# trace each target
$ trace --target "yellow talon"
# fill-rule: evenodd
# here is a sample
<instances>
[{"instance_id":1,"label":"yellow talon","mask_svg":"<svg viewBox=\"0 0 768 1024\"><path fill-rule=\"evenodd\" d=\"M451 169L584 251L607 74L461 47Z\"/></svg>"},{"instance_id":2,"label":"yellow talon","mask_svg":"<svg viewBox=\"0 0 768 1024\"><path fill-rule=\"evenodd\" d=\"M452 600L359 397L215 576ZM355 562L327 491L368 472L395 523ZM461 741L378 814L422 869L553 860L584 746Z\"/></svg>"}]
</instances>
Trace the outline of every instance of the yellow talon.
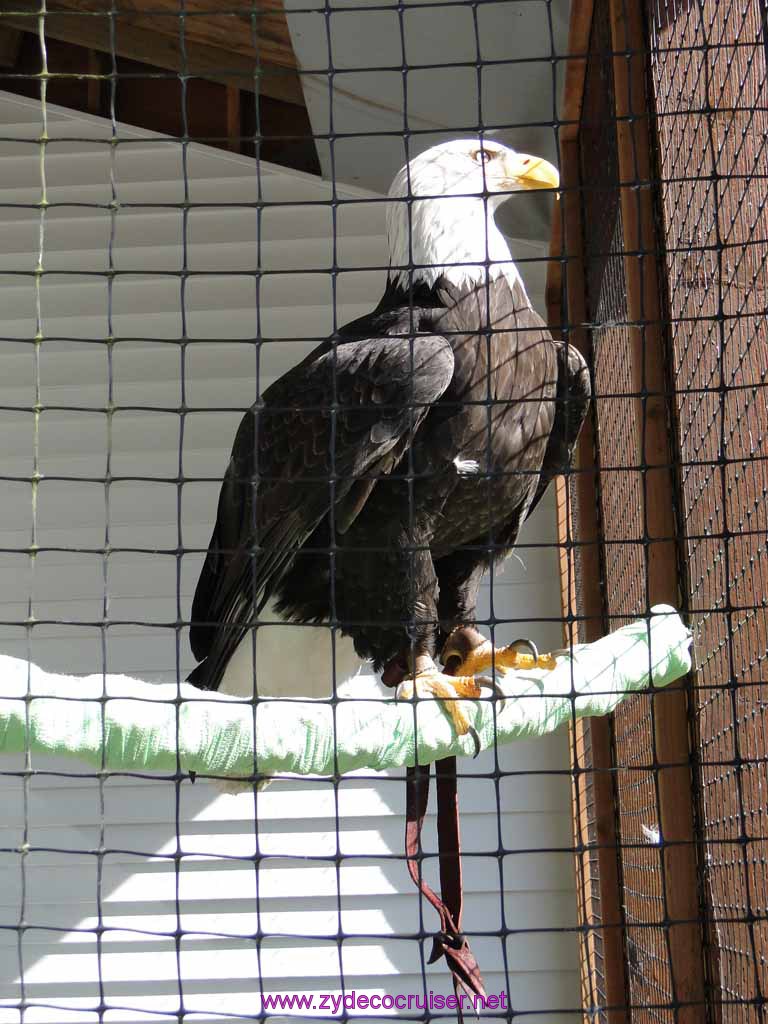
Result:
<instances>
[{"instance_id":1,"label":"yellow talon","mask_svg":"<svg viewBox=\"0 0 768 1024\"><path fill-rule=\"evenodd\" d=\"M444 707L451 720L458 735L462 736L473 732L473 728L461 706L460 701L466 699L475 699L481 696L481 689L476 680L470 676L454 676L443 673L435 665L419 671L415 676L405 680L397 688L397 699L412 700L415 692L418 698L438 699L444 703Z\"/></svg>"},{"instance_id":2,"label":"yellow talon","mask_svg":"<svg viewBox=\"0 0 768 1024\"><path fill-rule=\"evenodd\" d=\"M515 646L511 644L511 648L503 648L496 651L494 661L497 667L505 669L527 669L538 668L550 671L556 667L557 663L552 654L548 653L536 656L529 653L524 653L511 649Z\"/></svg>"},{"instance_id":3,"label":"yellow talon","mask_svg":"<svg viewBox=\"0 0 768 1024\"><path fill-rule=\"evenodd\" d=\"M473 676L490 668L502 671L519 669L528 670L536 668L550 671L556 668L557 662L552 654L536 654L520 650L521 642L516 642L504 647L495 649L489 640L484 640L467 652L464 644L452 646L450 637L442 654L444 661L464 656L455 668L456 674Z\"/></svg>"}]
</instances>

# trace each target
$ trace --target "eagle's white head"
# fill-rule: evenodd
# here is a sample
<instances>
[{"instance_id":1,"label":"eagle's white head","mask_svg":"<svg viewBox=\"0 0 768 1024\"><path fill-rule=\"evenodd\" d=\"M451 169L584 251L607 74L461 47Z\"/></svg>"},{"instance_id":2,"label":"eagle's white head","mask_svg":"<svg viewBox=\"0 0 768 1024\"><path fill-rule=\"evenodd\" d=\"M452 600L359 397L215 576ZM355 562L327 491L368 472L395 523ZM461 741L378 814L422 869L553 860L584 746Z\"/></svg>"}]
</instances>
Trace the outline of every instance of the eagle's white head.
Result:
<instances>
[{"instance_id":1,"label":"eagle's white head","mask_svg":"<svg viewBox=\"0 0 768 1024\"><path fill-rule=\"evenodd\" d=\"M495 210L514 192L536 189L557 189L560 178L555 167L544 159L517 152L493 140L459 139L437 145L414 158L397 173L389 192L387 223L391 279L407 287L411 280L432 285L442 275L459 287L475 285L503 274L520 281L507 244L494 219Z\"/></svg>"}]
</instances>

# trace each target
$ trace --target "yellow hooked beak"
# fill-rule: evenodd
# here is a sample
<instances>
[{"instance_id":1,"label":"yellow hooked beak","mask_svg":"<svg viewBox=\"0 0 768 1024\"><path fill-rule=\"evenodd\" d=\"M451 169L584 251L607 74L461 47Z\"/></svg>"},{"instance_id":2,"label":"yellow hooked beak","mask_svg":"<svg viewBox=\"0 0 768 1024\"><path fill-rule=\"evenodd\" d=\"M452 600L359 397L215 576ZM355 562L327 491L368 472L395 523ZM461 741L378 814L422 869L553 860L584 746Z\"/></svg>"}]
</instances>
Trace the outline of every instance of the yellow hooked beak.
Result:
<instances>
[{"instance_id":1,"label":"yellow hooked beak","mask_svg":"<svg viewBox=\"0 0 768 1024\"><path fill-rule=\"evenodd\" d=\"M559 172L553 165L544 159L526 154L516 153L505 158L505 177L510 186L529 190L552 189L558 189L560 183Z\"/></svg>"}]
</instances>

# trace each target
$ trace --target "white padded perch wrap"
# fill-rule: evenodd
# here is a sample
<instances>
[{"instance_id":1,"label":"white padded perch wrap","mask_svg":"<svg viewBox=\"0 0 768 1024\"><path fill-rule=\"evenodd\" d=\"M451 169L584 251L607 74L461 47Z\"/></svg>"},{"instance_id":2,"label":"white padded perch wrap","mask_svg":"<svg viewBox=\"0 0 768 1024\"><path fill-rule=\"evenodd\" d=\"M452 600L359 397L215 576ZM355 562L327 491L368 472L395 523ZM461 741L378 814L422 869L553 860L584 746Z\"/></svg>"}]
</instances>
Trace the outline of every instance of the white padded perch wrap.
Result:
<instances>
[{"instance_id":1,"label":"white padded perch wrap","mask_svg":"<svg viewBox=\"0 0 768 1024\"><path fill-rule=\"evenodd\" d=\"M474 751L471 736L458 738L437 701L395 702L391 699L341 699L337 702L268 700L252 703L197 690L187 684L153 684L118 675L77 677L52 674L20 659L0 656L0 754L24 753L41 754L67 755L111 771L150 771L239 777L282 772L329 775L361 768L378 770L415 764L415 731L419 764ZM656 605L650 618L632 623L596 642L558 653L554 671L513 671L497 677L508 699L489 698L464 703L479 735L482 748L548 733L573 719L611 712L626 696L650 686L663 687L690 671L690 633L672 607Z\"/></svg>"}]
</instances>

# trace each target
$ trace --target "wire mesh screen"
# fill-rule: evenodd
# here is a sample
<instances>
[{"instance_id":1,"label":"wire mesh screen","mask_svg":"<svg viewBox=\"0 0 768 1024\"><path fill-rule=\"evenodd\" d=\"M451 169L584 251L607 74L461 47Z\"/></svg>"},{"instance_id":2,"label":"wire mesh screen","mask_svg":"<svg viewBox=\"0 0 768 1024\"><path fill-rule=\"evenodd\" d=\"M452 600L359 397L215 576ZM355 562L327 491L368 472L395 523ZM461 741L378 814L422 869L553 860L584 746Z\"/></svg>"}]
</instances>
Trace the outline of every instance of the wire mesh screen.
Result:
<instances>
[{"instance_id":1,"label":"wire mesh screen","mask_svg":"<svg viewBox=\"0 0 768 1024\"><path fill-rule=\"evenodd\" d=\"M652 549L675 530L680 538L679 592L694 625L697 655L690 755L679 751L673 762L691 768L700 818L699 831L684 841L699 848L697 890L684 918L709 924L683 954L676 947L660 785L668 761L659 753L664 731L660 697L638 697L613 715L613 764L625 961L622 977L632 1020L695 1020L704 995L681 1000L685 972L706 957L713 1020L760 1019L763 996L765 878L762 822L763 784L762 666L766 647L763 588L765 537L762 527L765 339L764 334L765 12L761 5L646 3L640 23L631 4L597 2L594 6L578 136L585 284L596 390L597 486L605 567L601 598L606 616L632 616L650 604ZM646 444L653 427L647 413L649 350L658 326L663 326L666 379L658 392L669 398L666 424L674 473L666 492L653 485ZM646 516L655 503L667 503L674 526L654 538ZM656 220L641 220L642 191L654 195ZM647 304L649 281L662 307L657 319ZM627 278L636 249L640 256L641 280ZM643 75L632 77L636 55L642 56ZM626 234L627 210L633 219L631 239ZM642 336L640 355L631 339Z\"/></svg>"},{"instance_id":2,"label":"wire mesh screen","mask_svg":"<svg viewBox=\"0 0 768 1024\"><path fill-rule=\"evenodd\" d=\"M497 139L557 163L557 129L569 17L566 0L389 3L225 2L221 0L20 0L0 10L0 419L2 653L54 673L89 674L66 682L72 697L105 706L118 673L177 688L194 667L189 634L191 609L238 423L269 386L335 330L374 309L385 291L388 261L383 199L395 174L413 155L449 138ZM427 964L438 922L409 884L403 850L403 773L288 780L231 796L181 770L157 774L95 770L29 754L0 768L6 835L0 846L0 1021L16 1024L134 1024L148 1020L195 1024L304 1017L400 1016L416 1020L456 1016L443 1001L453 991L443 964ZM484 972L490 1019L579 1020L578 939L567 737L562 734L487 753L460 765L465 897L463 927ZM547 492L503 572L489 577L476 621L500 645L525 634L546 651L561 643L553 494ZM542 312L553 196L519 194L498 217L533 306ZM313 627L317 645L284 642L299 677L321 660L329 688L345 683L338 622ZM438 887L435 814L429 811L423 839L424 876ZM288 438L286 461L302 446ZM335 557L328 540L319 556Z\"/></svg>"},{"instance_id":3,"label":"wire mesh screen","mask_svg":"<svg viewBox=\"0 0 768 1024\"><path fill-rule=\"evenodd\" d=\"M656 101L674 369L679 420L681 476L689 609L697 640L696 706L707 877L719 957L713 981L725 1020L758 1020L765 988L765 924L760 920L766 909L764 667L766 651L765 588L766 557L764 516L766 403L765 258L766 85L765 12L761 5L703 3L696 5L648 6L651 40L650 72Z\"/></svg>"},{"instance_id":4,"label":"wire mesh screen","mask_svg":"<svg viewBox=\"0 0 768 1024\"><path fill-rule=\"evenodd\" d=\"M658 596L681 602L696 635L691 707L682 689L632 697L606 720L460 762L465 903L462 930L481 963L492 1019L698 1024L765 1017L768 896L765 795L766 523L766 196L768 13L762 1L415 0L407 2L21 0L0 10L0 483L0 644L31 693L32 667L91 676L58 682L105 709L123 674L178 689L194 669L204 684L223 685L242 608L259 607L246 673L255 731L265 696L338 702L351 695L385 696L378 679L428 664L460 618L473 621L500 647L523 635L547 650L647 616ZM233 797L187 772L92 771L30 754L0 766L8 836L0 845L0 1024L192 1022L367 1016L454 1017L445 963L429 963L437 926L431 907L409 887L402 835L406 807L403 771L265 781L256 775ZM508 522L507 478L556 477L573 437L541 445L539 464L508 467L492 444L499 417L511 416L502 362L481 380L508 317L536 352L541 323L516 319L555 294L563 335L588 354L594 395L577 473L549 489L533 490ZM480 228L470 237L438 214L421 217L411 178L419 154L451 139L479 177ZM365 351L347 393L339 342L369 343L401 324L437 362L403 400L397 382L418 377L412 344L407 372L377 378L395 346ZM434 326L479 267L470 359L454 325ZM451 486L430 508L428 537L415 528L422 481L446 454ZM535 156L501 182L510 199L489 219L498 143ZM438 827L430 810L418 854L423 878L439 889ZM562 203L530 187L532 170L563 160ZM386 228L386 193L402 166L399 198L407 229ZM451 410L477 407L487 419L473 436L459 432ZM462 195L436 155L429 184L441 197ZM402 645L383 657L361 628L396 632ZM352 631L377 664L363 669L346 641ZM517 394L520 430L540 398ZM290 376L296 365L330 367L327 378ZM467 600L481 564L488 572L476 607ZM424 449L409 441L438 406ZM456 380L465 370L478 394L466 399ZM467 482L477 473L487 485L482 502ZM350 464L343 443L364 433ZM372 425L364 418L379 406L391 412ZM565 405L558 375L551 412ZM363 406L345 420L350 393ZM537 419L526 447L543 441Z\"/></svg>"},{"instance_id":5,"label":"wire mesh screen","mask_svg":"<svg viewBox=\"0 0 768 1024\"><path fill-rule=\"evenodd\" d=\"M623 225L618 191L619 173L612 44L609 3L598 1L594 11L580 127L580 144L587 293L596 396L595 411L600 470L597 486L604 553L604 611L610 623L628 621L648 608L644 507L646 496L640 439L640 413L636 378L632 368ZM629 1004L633 1019L673 1021L673 1010L663 1008L673 1001L664 924L666 909L662 882L660 850L652 838L659 821L654 765L656 761L653 733L653 697L641 696L628 702L613 715L614 787L621 847L622 899Z\"/></svg>"}]
</instances>

